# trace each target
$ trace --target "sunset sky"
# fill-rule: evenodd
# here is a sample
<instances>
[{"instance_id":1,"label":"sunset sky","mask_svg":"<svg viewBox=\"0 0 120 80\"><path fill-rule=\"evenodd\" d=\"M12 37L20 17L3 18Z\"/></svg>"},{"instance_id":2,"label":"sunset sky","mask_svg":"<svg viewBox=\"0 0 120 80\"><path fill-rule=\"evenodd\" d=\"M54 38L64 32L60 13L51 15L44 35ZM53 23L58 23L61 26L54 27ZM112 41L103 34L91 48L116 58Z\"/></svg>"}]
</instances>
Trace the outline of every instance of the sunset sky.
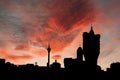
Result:
<instances>
[{"instance_id":1,"label":"sunset sky","mask_svg":"<svg viewBox=\"0 0 120 80\"><path fill-rule=\"evenodd\" d=\"M98 64L103 68L101 69L106 69L111 63L120 61L120 4L119 6L120 0L0 0L0 58L5 58L7 62L11 62L18 65L23 64L30 63L35 64L33 63L38 62L38 65L42 66L46 66L47 60L47 46L49 42L50 42L52 50L51 51L51 64L56 58L64 67L63 63L63 59L66 58L70 57L75 58L76 56L76 51L80 44L81 44L82 47L82 33L85 32L89 32L91 25L92 25L96 34L101 34L100 45L101 47L100 52L101 52L98 60Z\"/></svg>"}]
</instances>

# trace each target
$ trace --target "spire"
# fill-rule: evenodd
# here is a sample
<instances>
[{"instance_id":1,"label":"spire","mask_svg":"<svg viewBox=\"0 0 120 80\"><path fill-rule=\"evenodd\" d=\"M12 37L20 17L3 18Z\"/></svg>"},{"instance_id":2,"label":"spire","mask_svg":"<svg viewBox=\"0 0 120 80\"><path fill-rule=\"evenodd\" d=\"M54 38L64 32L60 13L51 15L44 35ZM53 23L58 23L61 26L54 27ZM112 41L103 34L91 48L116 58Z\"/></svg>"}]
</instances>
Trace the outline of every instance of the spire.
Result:
<instances>
[{"instance_id":1,"label":"spire","mask_svg":"<svg viewBox=\"0 0 120 80\"><path fill-rule=\"evenodd\" d=\"M92 26L91 25L91 29L89 33L94 35L94 31Z\"/></svg>"},{"instance_id":2,"label":"spire","mask_svg":"<svg viewBox=\"0 0 120 80\"><path fill-rule=\"evenodd\" d=\"M50 50L51 52L50 44L49 42L48 47L47 49L49 54Z\"/></svg>"}]
</instances>

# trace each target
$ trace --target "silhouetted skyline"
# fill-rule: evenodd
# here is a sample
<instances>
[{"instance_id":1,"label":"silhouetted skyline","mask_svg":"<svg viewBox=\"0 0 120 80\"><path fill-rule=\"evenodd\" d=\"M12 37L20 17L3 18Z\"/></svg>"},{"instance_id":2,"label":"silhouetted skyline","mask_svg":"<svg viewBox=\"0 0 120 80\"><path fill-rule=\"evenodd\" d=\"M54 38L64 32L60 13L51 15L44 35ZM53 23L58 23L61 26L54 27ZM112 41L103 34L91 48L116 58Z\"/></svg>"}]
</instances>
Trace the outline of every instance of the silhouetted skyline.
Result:
<instances>
[{"instance_id":1,"label":"silhouetted skyline","mask_svg":"<svg viewBox=\"0 0 120 80\"><path fill-rule=\"evenodd\" d=\"M119 37L120 31L120 22L119 17L120 9L119 0L63 0L10 0L0 0L0 58L5 58L7 62L11 62L15 64L20 65L29 63L33 63L37 62L38 65L46 66L48 61L46 58L48 56L47 53L48 42L49 42L53 45L49 46L52 48L51 55L51 59L50 61L51 65L54 61L53 57L54 58L58 58L60 59L56 61L61 63L61 66L64 66L63 61L63 59L67 57L71 57L75 58L76 56L76 51L80 43L82 46L82 36L81 36L83 32L89 32L90 26L92 23L95 30L95 33L101 34L102 35L101 40L102 42L100 43L101 48L99 57L97 61L100 66L104 69L106 69L111 63L119 61L120 53L119 54L120 44L120 35Z\"/></svg>"},{"instance_id":2,"label":"silhouetted skyline","mask_svg":"<svg viewBox=\"0 0 120 80\"><path fill-rule=\"evenodd\" d=\"M76 58L64 58L64 64L65 66L66 67L62 68L60 63L55 60L56 61L51 64L50 63L50 53L52 49L49 44L47 49L48 51L48 58L47 56L48 61L46 66L38 66L36 61L35 64L29 64L29 63L25 65L17 65L13 64L10 62L6 62L6 60L4 59L0 59L0 70L1 76L0 78L4 80L9 79L7 78L14 80L34 79L52 80L63 80L67 79L67 80L71 79L78 80L82 79L83 80L88 80L88 76L90 80L109 80L120 79L120 77L118 76L120 72L120 62L112 63L110 66L110 68L107 68L107 71L102 70L101 68L102 67L97 64L98 57L99 59L100 49L100 34L95 34L93 29L91 26L90 32L84 32L83 35L83 48L79 46L76 52ZM83 56L86 59L84 60L83 61Z\"/></svg>"},{"instance_id":3,"label":"silhouetted skyline","mask_svg":"<svg viewBox=\"0 0 120 80\"><path fill-rule=\"evenodd\" d=\"M83 36L82 34L83 40L83 49L80 45L76 51L76 57L75 59L71 57L69 58L64 58L64 63L63 61L64 65L64 68L68 68L71 67L69 68L74 67L72 68L76 67L80 68L82 66L80 65L86 64L93 67L94 66L100 66L97 61L99 57L100 53L100 34L96 34L94 31L93 26L91 26L91 28L89 32L83 32ZM47 54L49 55L46 57L48 61L47 60L46 66L43 67L49 68L53 68L51 67L56 68L62 68L60 63L56 61L58 60L56 58L55 61L52 63L50 63L51 58L50 54L51 54L52 47L51 49L50 44L49 42L47 50L48 52ZM6 60L5 62L5 59L1 59L1 63L4 64L5 64ZM37 64L38 62L33 63L35 64L30 64L33 65L41 67ZM10 62L6 62L11 64L13 63ZM28 62L26 65L29 64ZM84 57L84 61L83 59Z\"/></svg>"}]
</instances>

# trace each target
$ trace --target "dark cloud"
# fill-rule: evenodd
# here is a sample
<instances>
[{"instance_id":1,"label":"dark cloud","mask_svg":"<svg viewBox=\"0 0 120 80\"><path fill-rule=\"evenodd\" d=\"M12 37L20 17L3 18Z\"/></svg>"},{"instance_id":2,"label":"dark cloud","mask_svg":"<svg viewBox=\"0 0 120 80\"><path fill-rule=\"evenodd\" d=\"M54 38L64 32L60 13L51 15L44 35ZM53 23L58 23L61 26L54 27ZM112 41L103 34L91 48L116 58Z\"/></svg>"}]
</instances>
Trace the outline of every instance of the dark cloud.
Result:
<instances>
[{"instance_id":1,"label":"dark cloud","mask_svg":"<svg viewBox=\"0 0 120 80\"><path fill-rule=\"evenodd\" d=\"M17 2L13 4L18 4L19 8L22 9L22 13L20 13L23 20L25 22L24 29L26 33L29 37L29 38L37 41L42 43L44 47L49 42L47 41L54 40L52 41L57 43L54 45L58 45L56 44L59 43L59 46L57 46L53 47L57 49L59 48L60 50L63 48L65 48L60 44L64 43L64 47L65 46L71 42L78 33L78 31L72 29L74 29L78 27L80 30L80 25L86 25L90 23L95 20L94 19L95 15L94 6L92 2L92 0L63 0L65 1L57 0L47 0L43 1L39 0L34 0L36 1L28 1L26 6L25 2L26 3L25 1L20 1L20 3ZM77 26L73 26L77 24L79 25ZM93 16L92 17L92 18L89 17ZM35 4L37 5L34 5Z\"/></svg>"},{"instance_id":2,"label":"dark cloud","mask_svg":"<svg viewBox=\"0 0 120 80\"><path fill-rule=\"evenodd\" d=\"M62 26L64 30L67 30L72 28L74 24L78 23L78 22L82 24L84 23L87 24L90 22L92 22L92 19L90 19L90 16L94 17L95 16L94 9L95 8L91 0L87 1L89 0L68 0L60 1L62 0L57 0L52 6L50 10L52 15L52 18L53 16L56 20L56 22Z\"/></svg>"},{"instance_id":3,"label":"dark cloud","mask_svg":"<svg viewBox=\"0 0 120 80\"><path fill-rule=\"evenodd\" d=\"M20 51L24 50L22 51L28 51L29 50L29 46L26 44L20 44L16 46L15 49L16 50L22 50Z\"/></svg>"}]
</instances>

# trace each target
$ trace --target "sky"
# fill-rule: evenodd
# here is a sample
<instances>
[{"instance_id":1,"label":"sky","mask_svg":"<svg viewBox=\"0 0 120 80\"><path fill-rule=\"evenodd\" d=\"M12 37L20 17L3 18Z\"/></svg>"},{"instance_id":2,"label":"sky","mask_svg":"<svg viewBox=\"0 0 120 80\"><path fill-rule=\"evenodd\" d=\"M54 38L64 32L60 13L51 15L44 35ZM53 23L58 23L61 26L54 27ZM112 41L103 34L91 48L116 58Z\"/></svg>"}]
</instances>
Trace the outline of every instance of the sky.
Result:
<instances>
[{"instance_id":1,"label":"sky","mask_svg":"<svg viewBox=\"0 0 120 80\"><path fill-rule=\"evenodd\" d=\"M7 62L10 62L19 65L27 64L28 63L33 64L36 62L41 66L46 66L47 60L47 47L50 42L51 50L51 64L56 58L64 67L63 60L65 58L70 58L68 57L76 58L76 52L77 48L81 45L82 47L82 36L83 32L89 32L91 25L92 25L94 30L96 34L100 34L101 35L100 42L100 53L98 61L98 65L100 65L102 69L105 69L109 67L111 63L120 61L120 29L120 4L119 6L120 0L0 0L0 58L5 58Z\"/></svg>"}]
</instances>

